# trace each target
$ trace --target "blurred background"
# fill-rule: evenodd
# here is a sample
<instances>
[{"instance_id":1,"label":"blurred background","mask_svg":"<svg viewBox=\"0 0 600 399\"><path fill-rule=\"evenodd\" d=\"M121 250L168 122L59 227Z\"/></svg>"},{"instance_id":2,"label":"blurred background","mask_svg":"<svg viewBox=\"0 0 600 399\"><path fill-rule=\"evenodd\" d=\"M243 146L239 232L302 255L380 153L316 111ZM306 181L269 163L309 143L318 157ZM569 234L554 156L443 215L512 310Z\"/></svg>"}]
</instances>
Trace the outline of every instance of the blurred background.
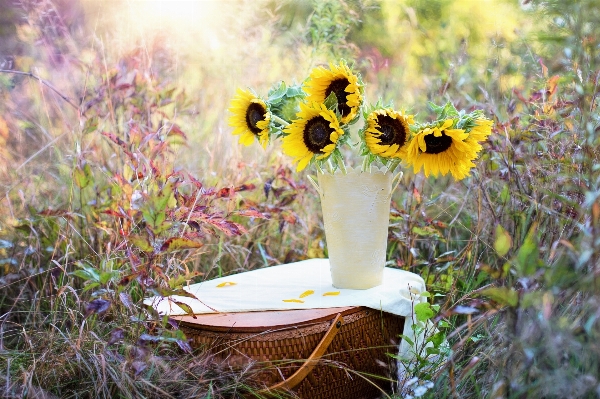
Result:
<instances>
[{"instance_id":1,"label":"blurred background","mask_svg":"<svg viewBox=\"0 0 600 399\"><path fill-rule=\"evenodd\" d=\"M232 397L240 377L207 361L189 366L184 336L167 322L157 323L143 311L142 299L150 295L168 296L187 284L218 276L310 258L328 256L317 195L302 173L296 173L276 142L265 150L258 145L242 148L227 123L229 103L237 87L252 88L262 97L277 82L301 83L315 66L346 59L363 78L368 103L381 99L426 120L432 116L426 104L451 102L460 110L482 109L495 125L470 178L456 183L450 177L426 178L407 169L392 202L387 265L418 273L426 279L436 311L433 320L451 346L434 366L426 357L409 367L418 382L398 390L398 396L519 398L524 397L600 397L599 364L600 188L599 145L600 8L595 0L201 0L193 1L121 0L0 0L0 314L0 382L8 397L20 397L42 385L60 397L86 397L84 392L101 392L106 397L152 397L157 394L143 380L184 397ZM183 222L177 211L200 204L198 222L186 223L190 241L176 252L169 246ZM144 333L161 339L151 356L139 340ZM106 363L115 372L108 377L99 371ZM60 374L48 365L63 364ZM96 344L107 350L100 357Z\"/></svg>"}]
</instances>

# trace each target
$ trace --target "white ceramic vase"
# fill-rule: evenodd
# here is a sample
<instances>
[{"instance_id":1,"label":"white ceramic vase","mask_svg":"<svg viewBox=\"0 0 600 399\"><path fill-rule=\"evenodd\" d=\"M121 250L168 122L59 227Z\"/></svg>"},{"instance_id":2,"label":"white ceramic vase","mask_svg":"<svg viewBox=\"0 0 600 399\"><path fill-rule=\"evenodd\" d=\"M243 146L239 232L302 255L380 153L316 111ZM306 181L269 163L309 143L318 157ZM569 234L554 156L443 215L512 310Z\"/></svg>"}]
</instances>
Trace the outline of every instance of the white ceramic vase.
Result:
<instances>
[{"instance_id":1,"label":"white ceramic vase","mask_svg":"<svg viewBox=\"0 0 600 399\"><path fill-rule=\"evenodd\" d=\"M368 289L381 284L386 258L387 241L392 185L400 176L393 177L391 172L386 173L374 167L370 172L362 172L358 169L348 168L346 175L339 170L334 173L317 173L318 189L320 196L333 285L338 288L351 289Z\"/></svg>"}]
</instances>

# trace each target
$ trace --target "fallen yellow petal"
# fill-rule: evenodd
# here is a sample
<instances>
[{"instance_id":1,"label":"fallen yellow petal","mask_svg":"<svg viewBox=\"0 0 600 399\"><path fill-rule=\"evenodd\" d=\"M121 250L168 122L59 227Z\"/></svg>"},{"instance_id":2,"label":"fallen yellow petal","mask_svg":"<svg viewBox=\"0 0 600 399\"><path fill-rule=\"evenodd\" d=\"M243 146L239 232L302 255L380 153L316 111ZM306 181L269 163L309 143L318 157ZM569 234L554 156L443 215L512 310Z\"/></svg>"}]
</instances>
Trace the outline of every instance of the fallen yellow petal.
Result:
<instances>
[{"instance_id":1,"label":"fallen yellow petal","mask_svg":"<svg viewBox=\"0 0 600 399\"><path fill-rule=\"evenodd\" d=\"M300 303L304 303L304 301L303 300L295 299L284 299L283 302L287 302Z\"/></svg>"},{"instance_id":2,"label":"fallen yellow petal","mask_svg":"<svg viewBox=\"0 0 600 399\"><path fill-rule=\"evenodd\" d=\"M313 290L308 290L304 292L298 297L303 298L310 295L314 294L315 291Z\"/></svg>"},{"instance_id":3,"label":"fallen yellow petal","mask_svg":"<svg viewBox=\"0 0 600 399\"><path fill-rule=\"evenodd\" d=\"M232 282L225 282L218 284L216 287L220 288L223 287L236 285L238 283Z\"/></svg>"},{"instance_id":4,"label":"fallen yellow petal","mask_svg":"<svg viewBox=\"0 0 600 399\"><path fill-rule=\"evenodd\" d=\"M323 293L323 296L336 296L340 294L340 291L334 291L332 292L327 292Z\"/></svg>"}]
</instances>

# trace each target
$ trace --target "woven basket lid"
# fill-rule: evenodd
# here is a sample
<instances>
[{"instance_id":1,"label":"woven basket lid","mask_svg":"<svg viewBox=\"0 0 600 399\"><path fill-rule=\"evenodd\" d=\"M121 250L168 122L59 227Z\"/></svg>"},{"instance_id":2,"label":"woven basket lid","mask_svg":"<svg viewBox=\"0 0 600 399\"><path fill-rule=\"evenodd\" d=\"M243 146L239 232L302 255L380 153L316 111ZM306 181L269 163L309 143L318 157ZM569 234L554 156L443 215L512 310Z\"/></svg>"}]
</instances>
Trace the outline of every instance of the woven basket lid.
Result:
<instances>
[{"instance_id":1,"label":"woven basket lid","mask_svg":"<svg viewBox=\"0 0 600 399\"><path fill-rule=\"evenodd\" d=\"M231 313L223 313L199 314L194 316L178 316L172 317L183 325L190 328L199 329L208 331L229 332L260 332L277 328L283 328L312 323L316 323L332 319L340 312L342 316L354 313L362 309L362 307L347 307L316 309L284 310L274 311L262 311Z\"/></svg>"}]
</instances>

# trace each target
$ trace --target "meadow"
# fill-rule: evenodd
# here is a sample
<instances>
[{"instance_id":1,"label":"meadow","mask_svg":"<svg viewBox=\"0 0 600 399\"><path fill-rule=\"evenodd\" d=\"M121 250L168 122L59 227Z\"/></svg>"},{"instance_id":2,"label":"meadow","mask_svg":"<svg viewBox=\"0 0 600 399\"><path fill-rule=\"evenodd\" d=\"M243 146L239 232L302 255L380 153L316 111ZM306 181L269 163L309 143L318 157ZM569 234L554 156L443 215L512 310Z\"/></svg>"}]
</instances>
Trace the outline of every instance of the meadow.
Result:
<instances>
[{"instance_id":1,"label":"meadow","mask_svg":"<svg viewBox=\"0 0 600 399\"><path fill-rule=\"evenodd\" d=\"M600 139L600 8L595 0L270 0L182 1L0 0L0 396L9 398L235 398L261 388L252 384L252 370L237 370L192 347L174 322L143 303L145 297L180 295L187 284L269 266L328 256L318 194L282 151L280 142L266 148L240 145L228 123L230 101L238 87L251 87L264 96L276 82L301 83L313 67L345 59L363 76L366 100L390 102L425 119L432 114L427 104L450 102L462 110L482 109L494 126L469 177L458 182L449 177L427 178L407 167L392 200L386 265L420 274L427 282L432 323L439 332L431 349L405 365L410 378L396 382L391 398L600 398Z\"/></svg>"}]
</instances>

